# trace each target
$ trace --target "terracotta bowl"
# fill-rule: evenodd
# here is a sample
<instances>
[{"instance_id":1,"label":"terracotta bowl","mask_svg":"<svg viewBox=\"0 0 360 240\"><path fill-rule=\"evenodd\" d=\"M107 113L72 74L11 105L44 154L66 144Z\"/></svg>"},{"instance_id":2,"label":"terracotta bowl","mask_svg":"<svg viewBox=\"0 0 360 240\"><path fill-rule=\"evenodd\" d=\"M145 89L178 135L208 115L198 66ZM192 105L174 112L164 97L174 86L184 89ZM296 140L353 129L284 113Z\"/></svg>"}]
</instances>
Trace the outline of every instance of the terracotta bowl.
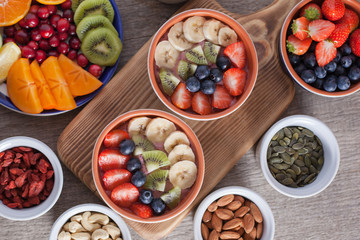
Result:
<instances>
[{"instance_id":1,"label":"terracotta bowl","mask_svg":"<svg viewBox=\"0 0 360 240\"><path fill-rule=\"evenodd\" d=\"M238 109L247 99L250 95L254 87L257 78L258 70L258 61L255 47L249 35L243 27L234 19L227 15L217 11L206 9L194 9L192 10L188 10L176 15L168 20L156 33L151 43L148 56L148 72L151 84L155 92L159 98L169 109L186 118L196 120L212 120L221 118L226 116ZM154 56L156 47L164 34L174 25L174 24L192 16L200 16L213 18L223 22L233 29L244 43L246 47L246 51L248 59L247 69L248 67L248 79L243 94L238 99L236 103L229 108L222 111L206 115L201 115L183 110L176 107L172 103L159 87L155 74L155 63Z\"/></svg>"},{"instance_id":2,"label":"terracotta bowl","mask_svg":"<svg viewBox=\"0 0 360 240\"><path fill-rule=\"evenodd\" d=\"M197 137L190 127L184 122L172 114L157 110L143 109L141 110L136 110L125 113L119 116L106 126L96 141L92 157L92 173L96 188L105 203L117 213L126 218L137 222L148 223L153 223L166 221L182 213L194 200L197 196L201 188L204 178L205 164L203 150ZM103 141L107 133L123 124L127 121L135 117L141 117L139 116L158 117L162 117L172 122L182 131L187 135L195 154L198 171L196 181L184 199L179 204L176 208L160 216L156 216L146 219L140 218L129 210L120 207L111 201L111 198L107 195L103 186L100 172L98 164L98 156L102 147Z\"/></svg>"},{"instance_id":3,"label":"terracotta bowl","mask_svg":"<svg viewBox=\"0 0 360 240\"><path fill-rule=\"evenodd\" d=\"M309 0L302 0L292 9L286 18L282 27L280 37L280 50L283 61L289 73L296 82L302 87L310 92L321 96L330 97L342 97L347 96L356 92L360 89L360 82L356 83L357 84L352 83L349 89L345 91L329 92L324 90L320 90L306 83L301 78L295 71L290 63L288 55L286 48L286 43L287 31L292 21L297 15L301 8L307 4L307 3L312 2L319 4L320 7L323 0L317 0L313 1ZM360 2L352 0L342 0L345 4L346 8L352 9L360 15Z\"/></svg>"}]
</instances>

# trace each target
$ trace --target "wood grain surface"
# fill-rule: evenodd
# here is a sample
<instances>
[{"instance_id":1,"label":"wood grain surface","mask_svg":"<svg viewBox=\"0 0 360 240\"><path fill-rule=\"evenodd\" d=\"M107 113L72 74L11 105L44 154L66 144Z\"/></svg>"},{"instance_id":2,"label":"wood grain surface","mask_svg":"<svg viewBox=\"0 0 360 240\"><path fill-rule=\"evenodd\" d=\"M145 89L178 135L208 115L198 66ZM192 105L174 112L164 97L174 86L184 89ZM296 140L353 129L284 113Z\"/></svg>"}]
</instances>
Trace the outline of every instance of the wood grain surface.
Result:
<instances>
[{"instance_id":1,"label":"wood grain surface","mask_svg":"<svg viewBox=\"0 0 360 240\"><path fill-rule=\"evenodd\" d=\"M266 181L261 172L258 161L255 159L254 148L250 149L237 163L215 188L234 185L248 187L261 194L269 203L274 213L276 225L275 239L285 240L290 239L298 240L309 239L313 240L342 239L359 239L358 235L360 216L360 210L358 206L360 202L359 176L360 166L359 158L360 152L359 144L360 122L360 93L355 94L346 98L338 99L323 98L309 93L296 85L295 98L282 117L295 114L306 114L318 118L327 124L333 131L339 142L341 153L341 161L339 171L333 183L324 191L318 195L307 199L294 199L283 196L274 190ZM89 202L103 203L64 166L64 187L61 195L55 206L46 214L34 220L26 222L15 222L0 217L0 240L11 239L17 240L30 239L48 239L49 233L53 223L62 212L75 205ZM166 5L154 0L117 0L124 26L125 47L121 59L119 68L123 67L127 62L155 32L181 5ZM65 127L82 109L76 110L59 116L38 118L22 115L0 107L0 139L20 135L35 137L47 144L55 151L58 137ZM250 14L270 4L273 0L217 0L223 7L239 14ZM193 211L164 239L178 240L193 239L193 229L192 224ZM143 239L132 230L133 239L138 240ZM80 153L74 152L74 158Z\"/></svg>"}]
</instances>

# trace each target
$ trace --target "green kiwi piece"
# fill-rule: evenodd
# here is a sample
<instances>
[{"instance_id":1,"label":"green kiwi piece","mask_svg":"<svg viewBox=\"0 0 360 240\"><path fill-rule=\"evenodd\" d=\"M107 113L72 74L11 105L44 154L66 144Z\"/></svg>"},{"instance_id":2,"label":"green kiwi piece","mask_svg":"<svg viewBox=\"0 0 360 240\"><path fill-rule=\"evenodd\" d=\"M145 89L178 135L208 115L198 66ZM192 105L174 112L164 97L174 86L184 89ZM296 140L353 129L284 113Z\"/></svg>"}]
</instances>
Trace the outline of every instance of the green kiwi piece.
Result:
<instances>
[{"instance_id":1,"label":"green kiwi piece","mask_svg":"<svg viewBox=\"0 0 360 240\"><path fill-rule=\"evenodd\" d=\"M153 190L157 190L162 192L164 191L166 186L166 182L169 172L169 170L163 170L159 169L147 175L145 185L144 183L143 188Z\"/></svg>"},{"instance_id":2,"label":"green kiwi piece","mask_svg":"<svg viewBox=\"0 0 360 240\"><path fill-rule=\"evenodd\" d=\"M160 197L170 209L173 209L179 204L181 195L181 188L177 186L176 186L170 190L166 193L160 196Z\"/></svg>"},{"instance_id":3,"label":"green kiwi piece","mask_svg":"<svg viewBox=\"0 0 360 240\"><path fill-rule=\"evenodd\" d=\"M145 151L148 151L155 150L155 148L153 144L146 138L140 135L134 135L132 138L133 142L134 140L135 146L134 155L136 156L141 154Z\"/></svg>"},{"instance_id":4,"label":"green kiwi piece","mask_svg":"<svg viewBox=\"0 0 360 240\"><path fill-rule=\"evenodd\" d=\"M77 8L74 15L74 21L76 25L78 25L82 19L88 16L93 15L102 15L108 18L111 23L113 22L114 16L114 11L112 6L109 0L84 0L86 1L81 2L79 6Z\"/></svg>"},{"instance_id":5,"label":"green kiwi piece","mask_svg":"<svg viewBox=\"0 0 360 240\"><path fill-rule=\"evenodd\" d=\"M82 42L81 49L84 54L88 59L92 63L97 64L101 66L111 66L115 65L115 64L118 59L122 49L122 43L119 37L112 31L106 28L98 28L88 32Z\"/></svg>"},{"instance_id":6,"label":"green kiwi piece","mask_svg":"<svg viewBox=\"0 0 360 240\"><path fill-rule=\"evenodd\" d=\"M143 152L142 156L144 160L146 168L147 168L148 172L151 172L162 167L170 165L170 161L168 160L167 156L163 151L157 150L153 150L151 151L147 151Z\"/></svg>"},{"instance_id":7,"label":"green kiwi piece","mask_svg":"<svg viewBox=\"0 0 360 240\"><path fill-rule=\"evenodd\" d=\"M76 30L77 35L82 42L84 38L88 32L94 29L99 28L106 28L112 31L117 35L119 35L117 31L110 21L105 17L101 15L93 15L83 18L81 21L78 25L76 29Z\"/></svg>"},{"instance_id":8,"label":"green kiwi piece","mask_svg":"<svg viewBox=\"0 0 360 240\"><path fill-rule=\"evenodd\" d=\"M74 12L75 12L79 5L84 1L86 0L72 0L72 4L71 7L73 11Z\"/></svg>"},{"instance_id":9,"label":"green kiwi piece","mask_svg":"<svg viewBox=\"0 0 360 240\"><path fill-rule=\"evenodd\" d=\"M177 70L178 74L183 80L187 80L190 76L193 76L197 68L197 65L195 64L189 63L183 60L180 60L178 66Z\"/></svg>"},{"instance_id":10,"label":"green kiwi piece","mask_svg":"<svg viewBox=\"0 0 360 240\"><path fill-rule=\"evenodd\" d=\"M210 42L205 42L204 45L204 53L207 60L215 64L220 50L220 46L217 45Z\"/></svg>"},{"instance_id":11,"label":"green kiwi piece","mask_svg":"<svg viewBox=\"0 0 360 240\"><path fill-rule=\"evenodd\" d=\"M172 72L163 68L161 68L159 72L159 75L164 92L168 95L171 96L179 83L180 83L180 81L177 77L172 74Z\"/></svg>"},{"instance_id":12,"label":"green kiwi piece","mask_svg":"<svg viewBox=\"0 0 360 240\"><path fill-rule=\"evenodd\" d=\"M199 45L187 51L185 55L188 60L193 63L200 65L207 65L208 63L204 54L202 47Z\"/></svg>"}]
</instances>

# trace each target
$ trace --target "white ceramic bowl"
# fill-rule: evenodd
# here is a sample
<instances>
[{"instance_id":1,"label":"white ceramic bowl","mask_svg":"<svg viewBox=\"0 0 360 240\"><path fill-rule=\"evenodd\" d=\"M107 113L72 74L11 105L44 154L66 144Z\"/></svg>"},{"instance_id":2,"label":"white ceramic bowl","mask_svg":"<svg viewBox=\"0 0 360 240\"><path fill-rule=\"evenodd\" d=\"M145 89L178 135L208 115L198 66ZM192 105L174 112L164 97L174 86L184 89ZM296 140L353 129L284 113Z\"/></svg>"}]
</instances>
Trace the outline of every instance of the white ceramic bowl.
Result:
<instances>
[{"instance_id":1,"label":"white ceramic bowl","mask_svg":"<svg viewBox=\"0 0 360 240\"><path fill-rule=\"evenodd\" d=\"M248 199L258 206L262 214L263 218L263 232L261 240L273 240L275 231L275 223L273 214L270 207L266 201L258 194L251 190L243 187L233 186L228 186L230 187L225 187L217 190L207 196L201 203L196 211L194 218L194 240L203 240L201 233L201 226L202 218L206 210L211 203L225 195L231 194L238 195Z\"/></svg>"},{"instance_id":2,"label":"white ceramic bowl","mask_svg":"<svg viewBox=\"0 0 360 240\"><path fill-rule=\"evenodd\" d=\"M19 209L12 209L3 204L0 200L0 216L12 220L22 221L29 220L36 218L44 214L52 208L57 201L61 193L63 185L63 173L61 165L56 155L47 145L40 141L36 139L28 137L22 136L17 136L15 137L11 137L0 141L0 152L12 148L22 146L34 148L45 155L51 164L53 168L54 172L54 185L50 195L42 202L39 205L27 208Z\"/></svg>"},{"instance_id":3,"label":"white ceramic bowl","mask_svg":"<svg viewBox=\"0 0 360 240\"><path fill-rule=\"evenodd\" d=\"M75 206L71 208L66 211L61 215L58 218L53 225L53 226L50 233L49 240L55 240L60 232L60 231L65 223L69 221L71 217L77 214L88 211L101 213L106 215L114 222L115 222L120 229L122 235L121 236L123 240L131 240L131 235L129 230L126 224L122 218L117 214L109 208L102 205L88 203L90 204L83 204Z\"/></svg>"},{"instance_id":4,"label":"white ceramic bowl","mask_svg":"<svg viewBox=\"0 0 360 240\"><path fill-rule=\"evenodd\" d=\"M271 186L281 193L287 196L297 198L302 198L314 196L324 190L334 179L338 170L340 162L340 153L337 141L331 130L322 122L314 117L303 115L293 115L280 120L273 125L265 134L259 142L257 148L256 155L259 160L263 174ZM322 143L324 152L324 164L315 181L303 187L295 188L288 187L278 182L272 175L268 167L267 158L267 149L272 137L281 129L288 126L299 126L304 127L312 131L319 138Z\"/></svg>"}]
</instances>

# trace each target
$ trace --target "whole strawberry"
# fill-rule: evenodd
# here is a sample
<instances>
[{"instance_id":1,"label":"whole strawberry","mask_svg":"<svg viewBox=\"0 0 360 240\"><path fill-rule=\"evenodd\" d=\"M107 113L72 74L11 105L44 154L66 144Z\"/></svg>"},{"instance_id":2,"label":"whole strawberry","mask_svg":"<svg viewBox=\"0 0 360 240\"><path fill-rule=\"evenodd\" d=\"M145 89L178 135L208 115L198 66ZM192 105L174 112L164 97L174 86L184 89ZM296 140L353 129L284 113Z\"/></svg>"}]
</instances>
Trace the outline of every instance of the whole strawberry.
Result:
<instances>
[{"instance_id":1,"label":"whole strawberry","mask_svg":"<svg viewBox=\"0 0 360 240\"><path fill-rule=\"evenodd\" d=\"M350 28L350 32L354 31L359 25L359 18L358 14L353 11L349 9L345 9L345 13L343 17L335 23L338 24L344 23L349 24Z\"/></svg>"},{"instance_id":2,"label":"whole strawberry","mask_svg":"<svg viewBox=\"0 0 360 240\"><path fill-rule=\"evenodd\" d=\"M350 36L350 38L349 43L353 53L354 54L359 57L360 57L360 29L356 29Z\"/></svg>"},{"instance_id":3,"label":"whole strawberry","mask_svg":"<svg viewBox=\"0 0 360 240\"><path fill-rule=\"evenodd\" d=\"M308 36L308 28L309 22L306 17L301 17L294 20L293 21L292 26L291 26L293 34L299 39L302 40L306 39Z\"/></svg>"},{"instance_id":4,"label":"whole strawberry","mask_svg":"<svg viewBox=\"0 0 360 240\"><path fill-rule=\"evenodd\" d=\"M338 48L342 46L345 43L349 36L350 32L350 28L349 24L345 23L339 23L341 24L336 24L335 29L329 37L328 39L333 42L336 48Z\"/></svg>"},{"instance_id":5,"label":"whole strawberry","mask_svg":"<svg viewBox=\"0 0 360 240\"><path fill-rule=\"evenodd\" d=\"M145 219L153 216L153 214L152 209L148 206L144 204L139 203L135 203L130 206L130 209L138 216Z\"/></svg>"},{"instance_id":6,"label":"whole strawberry","mask_svg":"<svg viewBox=\"0 0 360 240\"><path fill-rule=\"evenodd\" d=\"M322 15L320 6L314 3L309 3L303 7L300 12L300 16L303 17L307 18L307 20L311 21L313 20L322 19Z\"/></svg>"},{"instance_id":7,"label":"whole strawberry","mask_svg":"<svg viewBox=\"0 0 360 240\"><path fill-rule=\"evenodd\" d=\"M328 20L335 21L340 19L344 16L345 12L345 6L342 0L325 0L322 5L321 8L323 14Z\"/></svg>"}]
</instances>

